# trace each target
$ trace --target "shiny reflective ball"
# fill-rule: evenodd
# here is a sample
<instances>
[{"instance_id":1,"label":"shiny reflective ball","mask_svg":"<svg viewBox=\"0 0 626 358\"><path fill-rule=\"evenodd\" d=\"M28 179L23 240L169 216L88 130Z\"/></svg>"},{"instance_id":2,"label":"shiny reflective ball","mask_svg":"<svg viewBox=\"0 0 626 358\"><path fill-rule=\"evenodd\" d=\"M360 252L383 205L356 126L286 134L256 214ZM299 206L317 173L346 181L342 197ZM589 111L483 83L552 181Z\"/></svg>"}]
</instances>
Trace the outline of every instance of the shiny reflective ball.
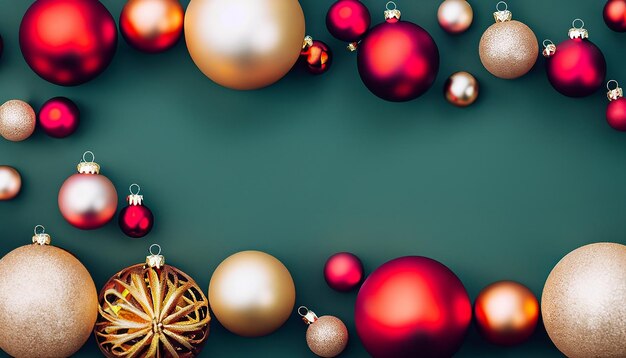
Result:
<instances>
[{"instance_id":1,"label":"shiny reflective ball","mask_svg":"<svg viewBox=\"0 0 626 358\"><path fill-rule=\"evenodd\" d=\"M479 94L479 86L478 82L474 76L467 72L462 71L452 74L446 81L444 87L444 95L447 101L452 104L459 107L465 107L470 105L475 102Z\"/></svg>"},{"instance_id":2,"label":"shiny reflective ball","mask_svg":"<svg viewBox=\"0 0 626 358\"><path fill-rule=\"evenodd\" d=\"M362 282L364 275L364 269L361 260L354 254L347 252L342 252L332 255L326 262L324 268L324 277L328 285L332 288L338 291L342 291L346 292L358 287Z\"/></svg>"},{"instance_id":3,"label":"shiny reflective ball","mask_svg":"<svg viewBox=\"0 0 626 358\"><path fill-rule=\"evenodd\" d=\"M360 40L369 29L371 22L371 17L369 11L365 5L358 0L337 0L329 9L326 18L326 25L329 32L336 38L342 41L349 42L355 42Z\"/></svg>"},{"instance_id":4,"label":"shiny reflective ball","mask_svg":"<svg viewBox=\"0 0 626 358\"><path fill-rule=\"evenodd\" d=\"M78 173L71 176L62 184L58 197L58 204L62 215L70 224L80 229L87 230L96 229L101 227L108 223L115 215L117 208L117 193L114 186L110 180L105 176L97 174L84 174Z\"/></svg>"},{"instance_id":5,"label":"shiny reflective ball","mask_svg":"<svg viewBox=\"0 0 626 358\"><path fill-rule=\"evenodd\" d=\"M146 236L151 231L154 224L154 217L150 209L144 205L130 205L123 208L120 212L118 222L121 229L127 236L134 238L140 238Z\"/></svg>"},{"instance_id":6,"label":"shiny reflective ball","mask_svg":"<svg viewBox=\"0 0 626 358\"><path fill-rule=\"evenodd\" d=\"M309 73L314 74L322 74L328 71L332 63L332 52L328 46L322 41L313 40L311 45L304 48L301 52L301 61Z\"/></svg>"},{"instance_id":7,"label":"shiny reflective ball","mask_svg":"<svg viewBox=\"0 0 626 358\"><path fill-rule=\"evenodd\" d=\"M57 138L64 138L74 133L78 127L80 120L80 111L75 103L67 97L55 97L44 103L39 112L38 117L38 121L40 126L47 135Z\"/></svg>"},{"instance_id":8,"label":"shiny reflective ball","mask_svg":"<svg viewBox=\"0 0 626 358\"><path fill-rule=\"evenodd\" d=\"M34 133L36 122L36 116L32 107L26 102L19 100L9 100L0 107L0 136L10 141L22 141L30 137Z\"/></svg>"},{"instance_id":9,"label":"shiny reflective ball","mask_svg":"<svg viewBox=\"0 0 626 358\"><path fill-rule=\"evenodd\" d=\"M471 6L466 0L446 0L439 6L437 16L439 25L445 32L452 34L459 34L465 32L471 25L473 21L473 11Z\"/></svg>"},{"instance_id":10,"label":"shiny reflective ball","mask_svg":"<svg viewBox=\"0 0 626 358\"><path fill-rule=\"evenodd\" d=\"M20 173L13 167L4 165L0 165L0 201L10 200L15 198L20 192L22 185L22 181Z\"/></svg>"},{"instance_id":11,"label":"shiny reflective ball","mask_svg":"<svg viewBox=\"0 0 626 358\"><path fill-rule=\"evenodd\" d=\"M178 0L129 0L124 6L120 16L120 30L124 38L132 47L145 52L153 53L162 52L174 46L182 35L183 28L184 10L181 4Z\"/></svg>"},{"instance_id":12,"label":"shiny reflective ball","mask_svg":"<svg viewBox=\"0 0 626 358\"><path fill-rule=\"evenodd\" d=\"M626 98L622 97L612 101L608 103L606 114L607 123L614 129L620 131L626 131Z\"/></svg>"},{"instance_id":13,"label":"shiny reflective ball","mask_svg":"<svg viewBox=\"0 0 626 358\"><path fill-rule=\"evenodd\" d=\"M626 0L608 0L604 7L603 12L603 17L606 24L611 30L618 32L626 32Z\"/></svg>"}]
</instances>

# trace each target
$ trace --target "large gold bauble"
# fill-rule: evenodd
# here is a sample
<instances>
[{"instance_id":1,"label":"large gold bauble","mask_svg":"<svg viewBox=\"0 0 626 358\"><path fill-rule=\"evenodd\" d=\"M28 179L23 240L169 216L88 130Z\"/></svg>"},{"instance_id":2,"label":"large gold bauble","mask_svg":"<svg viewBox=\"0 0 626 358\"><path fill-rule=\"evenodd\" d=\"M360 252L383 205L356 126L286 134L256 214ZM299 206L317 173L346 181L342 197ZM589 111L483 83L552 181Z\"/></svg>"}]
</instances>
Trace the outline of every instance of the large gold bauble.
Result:
<instances>
[{"instance_id":1,"label":"large gold bauble","mask_svg":"<svg viewBox=\"0 0 626 358\"><path fill-rule=\"evenodd\" d=\"M571 358L585 358L589 357L606 358L626 357L626 246L615 243L596 243L581 247L571 252L558 262L548 277L543 290L541 305L543 320L548 335L561 352Z\"/></svg>"},{"instance_id":2,"label":"large gold bauble","mask_svg":"<svg viewBox=\"0 0 626 358\"><path fill-rule=\"evenodd\" d=\"M538 54L538 44L537 39L534 33L528 26L521 22L514 20L495 23L488 28L483 34L480 40L479 47L479 54L481 62L488 71L495 76L504 79L513 79L522 76L531 70L537 60Z\"/></svg>"},{"instance_id":3,"label":"large gold bauble","mask_svg":"<svg viewBox=\"0 0 626 358\"><path fill-rule=\"evenodd\" d=\"M245 90L255 89L267 86L281 79L293 66L299 58L305 33L305 24L304 15L298 0L192 0L188 6L185 17L184 30L187 46L192 59L202 72L211 79L221 85L232 89Z\"/></svg>"},{"instance_id":4,"label":"large gold bauble","mask_svg":"<svg viewBox=\"0 0 626 358\"><path fill-rule=\"evenodd\" d=\"M268 254L258 251L242 251L227 258L217 267L212 276L209 287L209 300L213 313L221 324L230 331L241 336L254 337L270 334L284 324L291 314L295 303L295 286L292 278L287 268L276 258Z\"/></svg>"}]
</instances>

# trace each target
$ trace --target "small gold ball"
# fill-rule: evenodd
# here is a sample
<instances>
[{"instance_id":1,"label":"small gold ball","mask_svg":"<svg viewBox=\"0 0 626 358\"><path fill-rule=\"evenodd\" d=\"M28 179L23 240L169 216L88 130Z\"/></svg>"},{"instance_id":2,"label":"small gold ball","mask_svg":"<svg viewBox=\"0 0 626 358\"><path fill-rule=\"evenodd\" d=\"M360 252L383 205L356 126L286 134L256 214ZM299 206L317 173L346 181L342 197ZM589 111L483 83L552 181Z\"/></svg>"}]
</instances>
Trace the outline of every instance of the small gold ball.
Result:
<instances>
[{"instance_id":1,"label":"small gold ball","mask_svg":"<svg viewBox=\"0 0 626 358\"><path fill-rule=\"evenodd\" d=\"M306 338L307 344L313 353L321 357L331 358L340 355L344 350L348 342L348 331L344 323L339 319L333 316L322 316L308 327L306 334Z\"/></svg>"},{"instance_id":2,"label":"small gold ball","mask_svg":"<svg viewBox=\"0 0 626 358\"><path fill-rule=\"evenodd\" d=\"M512 20L493 24L485 31L480 40L479 47L479 53L480 59L484 67L492 74L497 77L504 79L514 79L522 76L531 70L537 60L538 54L538 44L537 39L533 31L526 25L518 21Z\"/></svg>"},{"instance_id":3,"label":"small gold ball","mask_svg":"<svg viewBox=\"0 0 626 358\"><path fill-rule=\"evenodd\" d=\"M36 116L32 107L26 102L19 100L9 100L0 107L0 135L6 139L12 141L21 141L26 139L31 136L34 131L36 122Z\"/></svg>"},{"instance_id":4,"label":"small gold ball","mask_svg":"<svg viewBox=\"0 0 626 358\"><path fill-rule=\"evenodd\" d=\"M467 72L461 71L453 74L446 80L444 87L444 94L447 101L452 104L459 107L465 107L470 105L475 102L479 94L479 86L478 82L474 76Z\"/></svg>"},{"instance_id":5,"label":"small gold ball","mask_svg":"<svg viewBox=\"0 0 626 358\"><path fill-rule=\"evenodd\" d=\"M8 166L0 165L0 201L6 200L10 200L16 197L19 193L21 189L22 184L21 175L15 168Z\"/></svg>"},{"instance_id":6,"label":"small gold ball","mask_svg":"<svg viewBox=\"0 0 626 358\"><path fill-rule=\"evenodd\" d=\"M438 22L442 29L451 34L459 34L467 30L471 26L473 19L473 11L471 6L466 0L445 0L439 7L437 17L438 15Z\"/></svg>"}]
</instances>

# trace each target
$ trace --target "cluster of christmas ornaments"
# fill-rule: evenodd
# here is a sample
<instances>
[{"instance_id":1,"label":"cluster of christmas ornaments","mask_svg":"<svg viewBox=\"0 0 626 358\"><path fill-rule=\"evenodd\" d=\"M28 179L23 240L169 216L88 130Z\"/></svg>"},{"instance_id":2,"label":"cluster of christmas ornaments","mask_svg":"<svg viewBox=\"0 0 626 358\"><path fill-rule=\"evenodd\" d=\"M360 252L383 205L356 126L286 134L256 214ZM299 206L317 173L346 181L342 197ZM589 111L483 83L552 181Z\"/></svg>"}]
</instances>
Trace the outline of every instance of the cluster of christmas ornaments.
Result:
<instances>
[{"instance_id":1,"label":"cluster of christmas ornaments","mask_svg":"<svg viewBox=\"0 0 626 358\"><path fill-rule=\"evenodd\" d=\"M35 131L36 123L40 126L45 133L52 137L59 138L63 138L68 136L75 132L78 127L80 116L80 111L74 102L67 98L63 97L56 97L49 100L42 105L38 116L29 104L21 100L10 100L4 103L0 108L0 136L10 141L16 142L25 140L31 136Z\"/></svg>"}]
</instances>

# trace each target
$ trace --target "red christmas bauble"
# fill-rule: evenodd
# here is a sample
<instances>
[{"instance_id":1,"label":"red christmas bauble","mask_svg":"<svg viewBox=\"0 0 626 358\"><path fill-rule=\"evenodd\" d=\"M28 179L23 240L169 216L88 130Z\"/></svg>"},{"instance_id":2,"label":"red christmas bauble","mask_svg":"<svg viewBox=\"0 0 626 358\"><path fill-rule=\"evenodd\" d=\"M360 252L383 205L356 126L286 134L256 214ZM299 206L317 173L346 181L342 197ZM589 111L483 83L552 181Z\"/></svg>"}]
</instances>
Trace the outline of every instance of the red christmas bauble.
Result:
<instances>
[{"instance_id":1,"label":"red christmas bauble","mask_svg":"<svg viewBox=\"0 0 626 358\"><path fill-rule=\"evenodd\" d=\"M458 277L444 265L432 259L416 256L408 256L389 261L378 268L363 283L357 297L355 311L355 321L357 332L368 352L375 358L432 357L450 357L456 352L462 343L471 320L472 310L468 294Z\"/></svg>"},{"instance_id":2,"label":"red christmas bauble","mask_svg":"<svg viewBox=\"0 0 626 358\"><path fill-rule=\"evenodd\" d=\"M371 17L369 11L365 5L358 0L340 0L331 5L327 13L326 20L327 29L334 37L342 41L351 42L357 42L368 30L371 23Z\"/></svg>"},{"instance_id":3,"label":"red christmas bauble","mask_svg":"<svg viewBox=\"0 0 626 358\"><path fill-rule=\"evenodd\" d=\"M626 32L626 0L609 0L605 5L603 12L603 17L606 24L611 30L618 32Z\"/></svg>"},{"instance_id":4,"label":"red christmas bauble","mask_svg":"<svg viewBox=\"0 0 626 358\"><path fill-rule=\"evenodd\" d=\"M301 52L300 57L301 62L304 64L307 71L313 74L322 74L329 70L332 63L332 53L329 47L324 42L315 40L310 40L309 44L304 47Z\"/></svg>"},{"instance_id":5,"label":"red christmas bauble","mask_svg":"<svg viewBox=\"0 0 626 358\"><path fill-rule=\"evenodd\" d=\"M363 279L364 269L361 260L354 254L346 252L342 252L333 255L328 259L324 267L324 276L327 283L330 287L338 291L350 291L359 285Z\"/></svg>"},{"instance_id":6,"label":"red christmas bauble","mask_svg":"<svg viewBox=\"0 0 626 358\"><path fill-rule=\"evenodd\" d=\"M419 26L410 22L389 20L374 27L362 41L359 46L357 59L359 74L366 87L377 96L388 101L400 102L415 99L427 91L435 81L439 68L439 52L436 44L428 32Z\"/></svg>"},{"instance_id":7,"label":"red christmas bauble","mask_svg":"<svg viewBox=\"0 0 626 358\"><path fill-rule=\"evenodd\" d=\"M120 16L120 31L127 42L136 49L146 52L155 53L164 51L174 46L182 35L183 27L184 9L178 0L129 0L125 5Z\"/></svg>"},{"instance_id":8,"label":"red christmas bauble","mask_svg":"<svg viewBox=\"0 0 626 358\"><path fill-rule=\"evenodd\" d=\"M134 238L139 238L143 237L149 233L153 227L154 219L152 212L146 206L140 205L129 205L121 210L119 217L119 224L122 231L128 236Z\"/></svg>"},{"instance_id":9,"label":"red christmas bauble","mask_svg":"<svg viewBox=\"0 0 626 358\"><path fill-rule=\"evenodd\" d=\"M115 53L117 41L117 30L114 19L102 3L96 0L38 0L33 3L23 17L20 28L19 37L20 45L24 58L33 71L46 80L59 85L70 86L82 84L92 79L102 72L110 63Z\"/></svg>"},{"instance_id":10,"label":"red christmas bauble","mask_svg":"<svg viewBox=\"0 0 626 358\"><path fill-rule=\"evenodd\" d=\"M75 132L79 125L80 111L74 102L65 97L55 97L44 103L39 112L38 116L39 124L47 135L58 138L63 138L68 136Z\"/></svg>"},{"instance_id":11,"label":"red christmas bauble","mask_svg":"<svg viewBox=\"0 0 626 358\"><path fill-rule=\"evenodd\" d=\"M607 121L610 126L615 129L619 131L626 131L626 98L622 97L617 99L610 102L607 107L606 116Z\"/></svg>"},{"instance_id":12,"label":"red christmas bauble","mask_svg":"<svg viewBox=\"0 0 626 358\"><path fill-rule=\"evenodd\" d=\"M564 95L571 97L583 97L588 96L596 92L603 85L606 74L606 62L602 53L598 47L587 39L575 38L569 39L557 45L555 53L550 56L546 61L546 70L549 81L556 90Z\"/></svg>"}]
</instances>

